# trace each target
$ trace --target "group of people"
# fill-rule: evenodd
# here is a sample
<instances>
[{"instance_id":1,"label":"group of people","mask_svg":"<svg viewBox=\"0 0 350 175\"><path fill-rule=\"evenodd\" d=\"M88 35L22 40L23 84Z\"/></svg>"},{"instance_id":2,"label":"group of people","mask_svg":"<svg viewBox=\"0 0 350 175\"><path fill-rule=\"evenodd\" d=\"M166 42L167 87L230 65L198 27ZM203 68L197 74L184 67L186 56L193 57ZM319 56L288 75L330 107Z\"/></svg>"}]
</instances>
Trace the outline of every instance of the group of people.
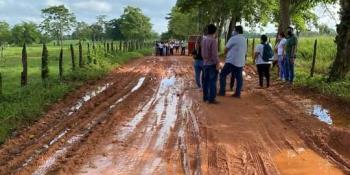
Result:
<instances>
[{"instance_id":1,"label":"group of people","mask_svg":"<svg viewBox=\"0 0 350 175\"><path fill-rule=\"evenodd\" d=\"M157 41L155 45L155 52L156 56L173 56L175 53L178 54L181 52L181 55L185 55L187 46L185 41L180 41L177 40L173 41L166 42L162 41Z\"/></svg>"},{"instance_id":2,"label":"group of people","mask_svg":"<svg viewBox=\"0 0 350 175\"><path fill-rule=\"evenodd\" d=\"M247 40L243 33L243 26L236 26L231 37L226 44L224 53L226 57L224 66L220 69L220 62L218 54L218 45L216 35L217 27L211 23L206 28L203 36L199 37L196 43L195 51L193 52L194 60L195 79L198 88L202 88L203 92L203 100L211 104L217 104L216 95L225 96L226 92L226 82L227 76L231 74L231 85L232 90L235 84L236 86L233 97L237 98L241 98L241 93L243 85L243 71L246 63L247 49ZM264 88L264 77L266 80L266 87L270 87L270 72L273 62L278 62L279 71L278 71L280 80L292 84L294 79L294 61L296 57L297 38L294 34L293 27L288 27L287 38L283 32L278 34L278 41L275 47L271 46L266 35L260 35L261 42L256 47L254 51L253 58L257 67L259 78L259 88ZM218 76L219 78L220 86L217 92L217 86Z\"/></svg>"}]
</instances>

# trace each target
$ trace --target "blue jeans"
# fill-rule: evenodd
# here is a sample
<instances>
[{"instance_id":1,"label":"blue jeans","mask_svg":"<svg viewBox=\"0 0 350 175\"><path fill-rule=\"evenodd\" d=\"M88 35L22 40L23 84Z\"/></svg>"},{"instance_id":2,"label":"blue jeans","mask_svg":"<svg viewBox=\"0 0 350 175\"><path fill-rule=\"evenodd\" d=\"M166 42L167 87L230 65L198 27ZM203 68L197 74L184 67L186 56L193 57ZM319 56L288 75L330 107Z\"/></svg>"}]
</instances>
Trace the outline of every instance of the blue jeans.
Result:
<instances>
[{"instance_id":1,"label":"blue jeans","mask_svg":"<svg viewBox=\"0 0 350 175\"><path fill-rule=\"evenodd\" d=\"M285 79L285 66L284 64L285 60L284 60L282 55L278 55L278 59L279 71L279 78L281 79Z\"/></svg>"},{"instance_id":2,"label":"blue jeans","mask_svg":"<svg viewBox=\"0 0 350 175\"><path fill-rule=\"evenodd\" d=\"M203 75L202 77L201 74L203 70L203 60L195 60L194 63L195 77L196 83L198 88L201 88L202 86Z\"/></svg>"},{"instance_id":3,"label":"blue jeans","mask_svg":"<svg viewBox=\"0 0 350 175\"><path fill-rule=\"evenodd\" d=\"M285 61L285 77L286 81L288 81L292 83L293 83L294 79L294 63L292 63L289 56L287 54Z\"/></svg>"},{"instance_id":4,"label":"blue jeans","mask_svg":"<svg viewBox=\"0 0 350 175\"><path fill-rule=\"evenodd\" d=\"M243 67L238 67L233 65L233 67L232 71L233 75L236 80L237 83L236 88L235 95L239 97L241 96L241 92L243 85Z\"/></svg>"},{"instance_id":5,"label":"blue jeans","mask_svg":"<svg viewBox=\"0 0 350 175\"><path fill-rule=\"evenodd\" d=\"M219 94L223 96L225 95L226 91L226 79L229 74L232 74L233 76L233 66L235 66L229 63L225 63L224 67L223 68L220 73L220 87ZM232 80L231 81L232 83ZM233 81L234 83L234 80Z\"/></svg>"},{"instance_id":6,"label":"blue jeans","mask_svg":"<svg viewBox=\"0 0 350 175\"><path fill-rule=\"evenodd\" d=\"M216 84L218 76L218 72L216 68L216 65L204 65L203 68L203 100L206 101L212 102L215 101L217 91Z\"/></svg>"}]
</instances>

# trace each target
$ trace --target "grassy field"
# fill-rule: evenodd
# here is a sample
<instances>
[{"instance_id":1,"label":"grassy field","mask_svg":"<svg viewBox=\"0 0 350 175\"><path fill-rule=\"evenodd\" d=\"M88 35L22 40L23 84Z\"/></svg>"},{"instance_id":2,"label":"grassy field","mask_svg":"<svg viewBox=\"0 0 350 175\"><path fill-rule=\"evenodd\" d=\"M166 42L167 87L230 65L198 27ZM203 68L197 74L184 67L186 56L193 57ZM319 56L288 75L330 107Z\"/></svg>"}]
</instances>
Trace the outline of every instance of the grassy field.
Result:
<instances>
[{"instance_id":1,"label":"grassy field","mask_svg":"<svg viewBox=\"0 0 350 175\"><path fill-rule=\"evenodd\" d=\"M32 45L27 47L28 59L28 87L20 88L20 75L22 70L21 63L21 47L9 47L4 50L4 57L0 59L0 71L2 75L3 81L2 95L0 95L0 143L4 141L11 132L20 126L31 123L44 113L48 106L61 98L67 93L75 89L86 81L97 79L105 75L110 69L126 62L131 59L141 57L152 53L152 49L144 49L132 52L109 54L105 58L103 51L97 51L96 59L97 64L86 65L81 69L78 68L78 46L75 44L76 70L73 72L71 68L71 58L68 45L64 45L64 80L60 81L58 77L58 59L60 47L56 47L52 45L48 45L49 59L49 77L48 86L44 88L41 78L41 63L42 45ZM83 56L85 63L87 60L87 46L85 42L83 45Z\"/></svg>"}]
</instances>

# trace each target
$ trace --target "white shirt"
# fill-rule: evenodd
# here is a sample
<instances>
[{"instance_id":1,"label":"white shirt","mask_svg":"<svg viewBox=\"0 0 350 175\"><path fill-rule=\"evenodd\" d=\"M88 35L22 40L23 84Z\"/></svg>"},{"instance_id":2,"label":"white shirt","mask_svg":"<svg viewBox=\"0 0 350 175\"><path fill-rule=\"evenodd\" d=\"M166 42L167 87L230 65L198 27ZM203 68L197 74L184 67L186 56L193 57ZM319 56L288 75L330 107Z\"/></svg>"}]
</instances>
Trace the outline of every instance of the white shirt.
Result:
<instances>
[{"instance_id":1,"label":"white shirt","mask_svg":"<svg viewBox=\"0 0 350 175\"><path fill-rule=\"evenodd\" d=\"M278 55L283 55L284 48L286 44L287 40L285 38L281 39L282 40L278 43L277 47L278 53Z\"/></svg>"},{"instance_id":2,"label":"white shirt","mask_svg":"<svg viewBox=\"0 0 350 175\"><path fill-rule=\"evenodd\" d=\"M225 63L230 63L237 67L242 67L245 65L246 59L245 61L247 50L247 41L245 37L241 34L239 34L231 37L226 45L226 47L228 50L228 51Z\"/></svg>"},{"instance_id":3,"label":"white shirt","mask_svg":"<svg viewBox=\"0 0 350 175\"><path fill-rule=\"evenodd\" d=\"M258 44L255 49L255 53L258 53L258 56L256 60L255 59L255 63L258 65L259 64L272 64L272 61L266 62L264 61L262 57L263 57L264 45L262 44Z\"/></svg>"}]
</instances>

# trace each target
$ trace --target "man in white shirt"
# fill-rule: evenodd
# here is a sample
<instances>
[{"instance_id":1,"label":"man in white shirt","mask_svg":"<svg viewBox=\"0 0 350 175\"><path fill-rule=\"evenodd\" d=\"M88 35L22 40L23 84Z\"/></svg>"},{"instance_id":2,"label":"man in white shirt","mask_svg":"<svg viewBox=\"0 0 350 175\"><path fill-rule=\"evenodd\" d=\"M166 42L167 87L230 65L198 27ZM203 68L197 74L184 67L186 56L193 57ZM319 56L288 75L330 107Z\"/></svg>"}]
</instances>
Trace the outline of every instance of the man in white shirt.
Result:
<instances>
[{"instance_id":1,"label":"man in white shirt","mask_svg":"<svg viewBox=\"0 0 350 175\"><path fill-rule=\"evenodd\" d=\"M243 77L242 73L246 62L247 45L246 38L243 34L243 27L241 26L236 26L231 38L229 40L225 48L226 59L225 64L220 74L220 88L219 95L223 96L225 95L226 87L226 76L232 73L233 77L236 79L237 83L235 92L233 96L237 98L241 98L241 91L243 84Z\"/></svg>"},{"instance_id":2,"label":"man in white shirt","mask_svg":"<svg viewBox=\"0 0 350 175\"><path fill-rule=\"evenodd\" d=\"M259 76L259 84L262 89L263 85L263 80L265 76L267 83L267 87L271 86L270 85L270 68L272 63L272 59L274 58L269 58L268 60L264 60L263 56L264 54L264 49L265 45L269 45L267 46L271 48L271 46L268 42L267 44L267 37L266 35L262 35L261 38L261 44L258 44L255 49L255 53L254 57L258 72Z\"/></svg>"}]
</instances>

